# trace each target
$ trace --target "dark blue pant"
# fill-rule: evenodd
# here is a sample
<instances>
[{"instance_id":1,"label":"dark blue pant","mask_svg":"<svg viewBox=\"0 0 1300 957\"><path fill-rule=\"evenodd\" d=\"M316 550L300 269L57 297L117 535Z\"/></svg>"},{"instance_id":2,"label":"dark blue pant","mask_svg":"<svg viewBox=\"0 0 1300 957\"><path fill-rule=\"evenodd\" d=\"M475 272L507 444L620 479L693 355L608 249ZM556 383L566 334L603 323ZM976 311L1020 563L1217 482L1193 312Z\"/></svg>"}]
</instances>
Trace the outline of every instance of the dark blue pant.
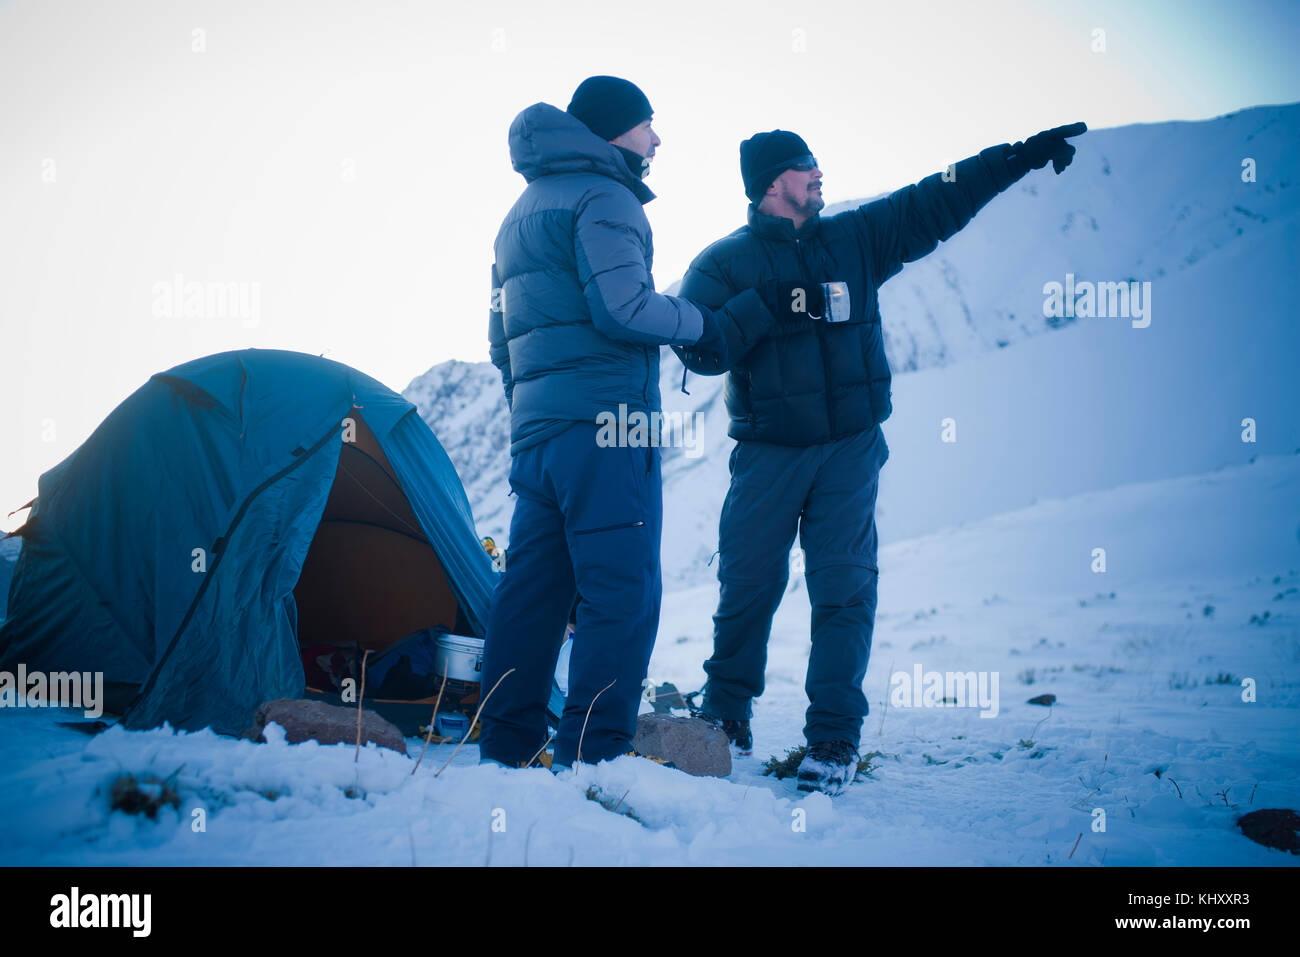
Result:
<instances>
[{"instance_id":1,"label":"dark blue pant","mask_svg":"<svg viewBox=\"0 0 1300 957\"><path fill-rule=\"evenodd\" d=\"M874 516L879 471L890 454L879 427L832 442L803 448L739 441L731 456L732 481L721 515L719 534L720 601L714 619L714 653L704 666L707 677L703 709L726 719L752 718L752 699L762 694L771 622L788 583L790 554L797 528L805 558L806 579L811 605L811 648L805 686L809 700L804 733L809 744L843 739L857 745L868 704L862 686L867 669L877 600L877 534Z\"/></svg>"},{"instance_id":2,"label":"dark blue pant","mask_svg":"<svg viewBox=\"0 0 1300 957\"><path fill-rule=\"evenodd\" d=\"M480 755L513 766L531 759L546 741L546 707L565 627L576 593L580 599L569 669L569 693L555 743L555 762L571 765L578 756L581 736L581 760L592 763L628 752L635 732L638 709L659 620L661 592L660 550L662 503L659 448L599 447L596 423L577 423L563 432L514 456L509 480L517 499L512 519L505 572L494 594L485 641L482 690L486 695L498 678L514 667L483 708Z\"/></svg>"}]
</instances>

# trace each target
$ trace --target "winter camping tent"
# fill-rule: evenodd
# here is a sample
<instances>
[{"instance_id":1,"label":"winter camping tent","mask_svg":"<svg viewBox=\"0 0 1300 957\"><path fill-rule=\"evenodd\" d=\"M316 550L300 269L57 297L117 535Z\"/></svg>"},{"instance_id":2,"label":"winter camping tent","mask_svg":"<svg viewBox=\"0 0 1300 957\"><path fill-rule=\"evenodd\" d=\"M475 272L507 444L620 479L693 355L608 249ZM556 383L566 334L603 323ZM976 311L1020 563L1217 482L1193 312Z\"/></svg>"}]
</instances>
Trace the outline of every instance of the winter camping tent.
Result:
<instances>
[{"instance_id":1,"label":"winter camping tent","mask_svg":"<svg viewBox=\"0 0 1300 957\"><path fill-rule=\"evenodd\" d=\"M0 629L0 670L103 672L108 709L122 712L124 726L242 731L263 700L304 695L302 648L318 644L384 649L418 629L443 627L454 634L482 637L495 578L491 563L478 541L465 491L448 456L413 405L375 380L337 362L296 352L249 349L204 357L157 374L120 404L80 447L39 479L38 496L18 534L24 540L10 585L8 615Z\"/></svg>"}]
</instances>

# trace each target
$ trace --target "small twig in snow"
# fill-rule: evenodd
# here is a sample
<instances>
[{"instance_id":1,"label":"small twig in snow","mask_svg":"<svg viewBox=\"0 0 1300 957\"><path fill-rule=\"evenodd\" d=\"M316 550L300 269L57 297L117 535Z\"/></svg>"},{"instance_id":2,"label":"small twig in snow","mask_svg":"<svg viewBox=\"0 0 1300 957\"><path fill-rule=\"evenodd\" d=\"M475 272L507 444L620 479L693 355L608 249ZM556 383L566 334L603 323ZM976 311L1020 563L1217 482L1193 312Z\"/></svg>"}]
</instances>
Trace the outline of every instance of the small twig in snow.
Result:
<instances>
[{"instance_id":1,"label":"small twig in snow","mask_svg":"<svg viewBox=\"0 0 1300 957\"><path fill-rule=\"evenodd\" d=\"M537 822L535 818L530 824L526 834L523 865L526 869L528 865L529 846L531 838L531 833Z\"/></svg>"},{"instance_id":2,"label":"small twig in snow","mask_svg":"<svg viewBox=\"0 0 1300 957\"><path fill-rule=\"evenodd\" d=\"M526 769L532 766L533 762L537 760L540 755L544 752L547 746L554 739L555 735L553 732L544 743L524 767Z\"/></svg>"},{"instance_id":3,"label":"small twig in snow","mask_svg":"<svg viewBox=\"0 0 1300 957\"><path fill-rule=\"evenodd\" d=\"M435 777L439 776L447 767L470 736L487 701L505 678L516 670L512 667L500 677L480 703L473 720L470 722L470 726L464 737L442 767L435 773Z\"/></svg>"},{"instance_id":4,"label":"small twig in snow","mask_svg":"<svg viewBox=\"0 0 1300 957\"><path fill-rule=\"evenodd\" d=\"M447 679L447 675L443 675L443 679L435 704L424 746L412 772L412 776L416 772L428 747L434 732L434 725Z\"/></svg>"},{"instance_id":5,"label":"small twig in snow","mask_svg":"<svg viewBox=\"0 0 1300 957\"><path fill-rule=\"evenodd\" d=\"M357 705L357 722L356 749L354 755L354 763L359 762L359 751L361 740L362 712L362 705L364 697L366 674L366 663L371 649L365 649L363 656L360 689Z\"/></svg>"},{"instance_id":6,"label":"small twig in snow","mask_svg":"<svg viewBox=\"0 0 1300 957\"><path fill-rule=\"evenodd\" d=\"M581 761L582 757L582 744L585 734L585 730L592 710L598 698L616 682L616 679L597 693L589 706L580 734L575 761Z\"/></svg>"},{"instance_id":7,"label":"small twig in snow","mask_svg":"<svg viewBox=\"0 0 1300 957\"><path fill-rule=\"evenodd\" d=\"M1028 739L1032 742L1034 741L1034 737L1040 725L1051 717L1052 710L1050 706L1048 713L1044 718L1037 722Z\"/></svg>"},{"instance_id":8,"label":"small twig in snow","mask_svg":"<svg viewBox=\"0 0 1300 957\"><path fill-rule=\"evenodd\" d=\"M883 736L883 725L887 716L889 705L889 696L887 692L885 699L884 709L882 712L881 721L878 730L878 736ZM894 662L891 659L889 674L892 675Z\"/></svg>"}]
</instances>

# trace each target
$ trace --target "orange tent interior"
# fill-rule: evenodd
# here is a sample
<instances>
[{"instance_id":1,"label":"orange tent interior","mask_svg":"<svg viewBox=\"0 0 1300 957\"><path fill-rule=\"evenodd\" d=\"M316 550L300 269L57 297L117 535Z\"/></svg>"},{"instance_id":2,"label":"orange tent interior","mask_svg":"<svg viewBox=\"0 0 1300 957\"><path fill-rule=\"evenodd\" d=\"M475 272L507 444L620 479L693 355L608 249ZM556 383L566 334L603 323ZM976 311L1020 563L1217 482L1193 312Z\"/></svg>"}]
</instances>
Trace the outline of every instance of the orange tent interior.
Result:
<instances>
[{"instance_id":1,"label":"orange tent interior","mask_svg":"<svg viewBox=\"0 0 1300 957\"><path fill-rule=\"evenodd\" d=\"M355 441L344 441L333 485L294 592L298 610L300 648L320 644L353 645L379 652L415 630L442 625L454 634L470 634L437 554L424 533L374 434L354 407Z\"/></svg>"}]
</instances>

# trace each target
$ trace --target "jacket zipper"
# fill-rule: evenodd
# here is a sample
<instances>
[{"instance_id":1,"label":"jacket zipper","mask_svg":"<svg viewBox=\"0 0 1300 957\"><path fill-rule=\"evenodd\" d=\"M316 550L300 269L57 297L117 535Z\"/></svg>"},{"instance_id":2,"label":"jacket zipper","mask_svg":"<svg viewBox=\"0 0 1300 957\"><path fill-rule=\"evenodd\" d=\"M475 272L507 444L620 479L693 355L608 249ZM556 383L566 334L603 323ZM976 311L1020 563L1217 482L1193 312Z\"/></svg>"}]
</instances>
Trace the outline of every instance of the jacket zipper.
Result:
<instances>
[{"instance_id":1,"label":"jacket zipper","mask_svg":"<svg viewBox=\"0 0 1300 957\"><path fill-rule=\"evenodd\" d=\"M828 429L828 442L836 437L836 425L834 419L831 376L826 353L825 341L819 329L814 330L814 334L818 340L823 367L823 380L825 387L825 398ZM809 278L810 272L802 253L802 241L796 237L796 256L804 279Z\"/></svg>"}]
</instances>

